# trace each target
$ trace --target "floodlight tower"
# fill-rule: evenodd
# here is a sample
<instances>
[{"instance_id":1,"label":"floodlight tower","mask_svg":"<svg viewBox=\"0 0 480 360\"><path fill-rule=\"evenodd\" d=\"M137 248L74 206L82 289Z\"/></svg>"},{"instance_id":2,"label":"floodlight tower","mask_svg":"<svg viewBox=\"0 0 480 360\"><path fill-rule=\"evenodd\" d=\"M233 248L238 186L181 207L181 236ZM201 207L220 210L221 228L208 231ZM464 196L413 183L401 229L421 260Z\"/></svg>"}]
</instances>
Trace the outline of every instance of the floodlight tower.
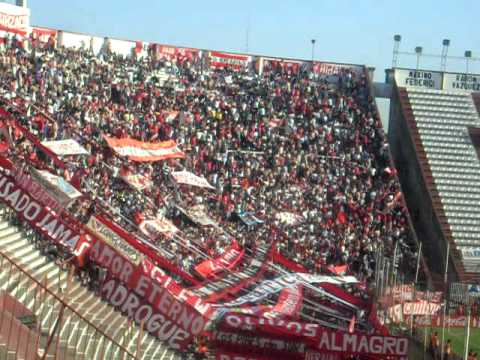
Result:
<instances>
[{"instance_id":1,"label":"floodlight tower","mask_svg":"<svg viewBox=\"0 0 480 360\"><path fill-rule=\"evenodd\" d=\"M311 58L313 64L314 61L315 53L315 47L316 39L311 39L312 49L312 54Z\"/></svg>"},{"instance_id":2,"label":"floodlight tower","mask_svg":"<svg viewBox=\"0 0 480 360\"><path fill-rule=\"evenodd\" d=\"M420 69L419 68L420 60L421 54L422 56L423 48L421 46L417 46L416 48L415 46L415 52L417 56L416 70Z\"/></svg>"},{"instance_id":3,"label":"floodlight tower","mask_svg":"<svg viewBox=\"0 0 480 360\"><path fill-rule=\"evenodd\" d=\"M472 51L468 50L466 50L464 54L466 62L466 74L468 74L469 70L469 62L472 57Z\"/></svg>"},{"instance_id":4,"label":"floodlight tower","mask_svg":"<svg viewBox=\"0 0 480 360\"><path fill-rule=\"evenodd\" d=\"M443 48L442 46L441 63L441 71L444 72L446 71L446 67L448 50L450 45L450 40L448 39L444 39L442 42Z\"/></svg>"},{"instance_id":5,"label":"floodlight tower","mask_svg":"<svg viewBox=\"0 0 480 360\"><path fill-rule=\"evenodd\" d=\"M400 44L401 40L401 35L397 34L395 35L394 36L394 43L392 61L392 68L394 68L397 66L399 49Z\"/></svg>"}]
</instances>

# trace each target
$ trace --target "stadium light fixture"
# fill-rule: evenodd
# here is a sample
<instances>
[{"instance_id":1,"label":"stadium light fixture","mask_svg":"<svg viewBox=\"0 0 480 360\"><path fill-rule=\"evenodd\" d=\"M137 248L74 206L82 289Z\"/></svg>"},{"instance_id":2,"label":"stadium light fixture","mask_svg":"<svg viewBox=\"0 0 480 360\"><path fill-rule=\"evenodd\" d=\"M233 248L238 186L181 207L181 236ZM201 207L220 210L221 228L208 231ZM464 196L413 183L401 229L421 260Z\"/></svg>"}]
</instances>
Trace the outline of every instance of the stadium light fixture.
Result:
<instances>
[{"instance_id":1,"label":"stadium light fixture","mask_svg":"<svg viewBox=\"0 0 480 360\"><path fill-rule=\"evenodd\" d=\"M315 47L316 39L311 39L312 49L312 53L311 58L313 64L315 52Z\"/></svg>"},{"instance_id":2,"label":"stadium light fixture","mask_svg":"<svg viewBox=\"0 0 480 360\"><path fill-rule=\"evenodd\" d=\"M418 71L419 66L420 58L422 54L423 50L424 49L420 46L416 46L418 47L415 47L415 52L417 56L417 61L416 68Z\"/></svg>"},{"instance_id":3,"label":"stadium light fixture","mask_svg":"<svg viewBox=\"0 0 480 360\"><path fill-rule=\"evenodd\" d=\"M398 60L399 48L401 40L401 35L397 34L395 34L393 40L394 38L394 44L392 60L392 68L395 68L397 65Z\"/></svg>"},{"instance_id":4,"label":"stadium light fixture","mask_svg":"<svg viewBox=\"0 0 480 360\"><path fill-rule=\"evenodd\" d=\"M450 44L450 40L448 39L444 39L442 42L443 48L442 46L441 63L441 71L446 71L446 66L448 51Z\"/></svg>"},{"instance_id":5,"label":"stadium light fixture","mask_svg":"<svg viewBox=\"0 0 480 360\"><path fill-rule=\"evenodd\" d=\"M468 75L469 69L469 62L472 57L472 51L468 50L466 50L464 54L464 56L466 60L466 72Z\"/></svg>"}]
</instances>

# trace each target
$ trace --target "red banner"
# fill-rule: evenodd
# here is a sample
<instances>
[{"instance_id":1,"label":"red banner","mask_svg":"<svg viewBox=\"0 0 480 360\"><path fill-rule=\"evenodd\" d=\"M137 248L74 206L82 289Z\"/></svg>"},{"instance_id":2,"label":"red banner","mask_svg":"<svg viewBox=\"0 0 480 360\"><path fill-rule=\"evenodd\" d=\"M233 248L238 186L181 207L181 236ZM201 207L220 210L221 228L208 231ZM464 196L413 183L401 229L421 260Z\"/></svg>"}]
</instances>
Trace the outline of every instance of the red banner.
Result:
<instances>
[{"instance_id":1,"label":"red banner","mask_svg":"<svg viewBox=\"0 0 480 360\"><path fill-rule=\"evenodd\" d=\"M20 218L28 222L30 226L54 242L59 243L73 251L76 247L80 234L70 226L65 223L60 216L52 212L46 207L34 200L39 195L30 193L28 190L22 188L13 177L5 174L0 174L0 201L7 205L15 211Z\"/></svg>"},{"instance_id":2,"label":"red banner","mask_svg":"<svg viewBox=\"0 0 480 360\"><path fill-rule=\"evenodd\" d=\"M234 268L241 260L244 254L244 250L240 250L236 244L235 244L230 247L218 258L204 261L195 267L195 271L199 274L204 278L208 278L214 276L218 273L224 270L228 270Z\"/></svg>"},{"instance_id":3,"label":"red banner","mask_svg":"<svg viewBox=\"0 0 480 360\"><path fill-rule=\"evenodd\" d=\"M201 50L190 48L181 48L172 46L155 44L155 51L158 59L165 58L171 60L182 57L186 58L190 60L195 58L199 56L199 51Z\"/></svg>"},{"instance_id":4,"label":"red banner","mask_svg":"<svg viewBox=\"0 0 480 360\"><path fill-rule=\"evenodd\" d=\"M283 255L277 250L272 251L272 260L275 262L284 266L288 269L294 272L298 272L305 273L307 272L303 265L297 263L287 258Z\"/></svg>"},{"instance_id":5,"label":"red banner","mask_svg":"<svg viewBox=\"0 0 480 360\"><path fill-rule=\"evenodd\" d=\"M50 192L45 189L41 184L33 180L32 177L21 169L15 168L12 175L19 186L23 189L32 194L33 198L44 206L47 207L56 213L61 215L63 208L59 203L56 198L52 196Z\"/></svg>"},{"instance_id":6,"label":"red banner","mask_svg":"<svg viewBox=\"0 0 480 360\"><path fill-rule=\"evenodd\" d=\"M165 341L172 349L181 350L186 349L196 335L197 336L203 331L205 324L204 318L188 305L178 300L165 288L157 287L147 296L145 283L139 283L135 291L130 290L125 286L114 279L109 279L102 285L101 295L107 301L138 324L144 323L144 329L162 341Z\"/></svg>"},{"instance_id":7,"label":"red banner","mask_svg":"<svg viewBox=\"0 0 480 360\"><path fill-rule=\"evenodd\" d=\"M283 72L290 73L298 73L299 70L302 63L297 61L291 61L276 59L266 59L265 57L264 62L264 71L275 70L281 69Z\"/></svg>"},{"instance_id":8,"label":"red banner","mask_svg":"<svg viewBox=\"0 0 480 360\"><path fill-rule=\"evenodd\" d=\"M199 285L199 281L189 274L185 272L173 264L165 258L159 255L155 249L151 248L148 244L141 242L133 235L127 232L114 223L103 216L97 214L96 219L101 223L115 233L127 243L139 251L147 256L158 265L174 274L175 274L195 285Z\"/></svg>"},{"instance_id":9,"label":"red banner","mask_svg":"<svg viewBox=\"0 0 480 360\"><path fill-rule=\"evenodd\" d=\"M279 296L277 303L273 308L271 313L277 313L277 314L291 318L296 318L298 315L302 305L303 299L303 285L297 285L291 288L286 288L282 290Z\"/></svg>"},{"instance_id":10,"label":"red banner","mask_svg":"<svg viewBox=\"0 0 480 360\"><path fill-rule=\"evenodd\" d=\"M341 64L331 63L317 62L313 62L313 72L322 75L337 75L344 71L348 70L354 73L359 74L363 72L363 67L356 65Z\"/></svg>"},{"instance_id":11,"label":"red banner","mask_svg":"<svg viewBox=\"0 0 480 360\"><path fill-rule=\"evenodd\" d=\"M351 334L346 332L332 330L324 328L317 324L310 324L273 319L261 318L235 314L227 314L222 321L221 327L232 330L249 332L253 333L257 336L269 335L284 338L304 344L306 349L315 350L324 353L353 354L380 356L387 356L397 358L407 358L408 354L408 339L397 337L377 335L369 335L362 333L355 332Z\"/></svg>"},{"instance_id":12,"label":"red banner","mask_svg":"<svg viewBox=\"0 0 480 360\"><path fill-rule=\"evenodd\" d=\"M239 70L248 66L251 60L251 56L241 55L237 55L212 51L209 53L210 61L210 66L214 68L222 68L229 67L234 69Z\"/></svg>"},{"instance_id":13,"label":"red banner","mask_svg":"<svg viewBox=\"0 0 480 360\"><path fill-rule=\"evenodd\" d=\"M46 43L52 39L56 41L57 34L57 30L50 29L46 28L33 27L32 30L33 34L42 42Z\"/></svg>"},{"instance_id":14,"label":"red banner","mask_svg":"<svg viewBox=\"0 0 480 360\"><path fill-rule=\"evenodd\" d=\"M438 327L442 327L443 322L442 320L442 316L414 316L414 327L431 327L429 326ZM467 323L466 316L457 315L455 316L450 316L446 317L445 322L445 327L456 328L465 328ZM471 320L471 327L476 328L480 328L480 318L474 317ZM404 324L410 324L410 316L405 316L403 320Z\"/></svg>"},{"instance_id":15,"label":"red banner","mask_svg":"<svg viewBox=\"0 0 480 360\"><path fill-rule=\"evenodd\" d=\"M145 329L163 341L167 341L172 348L177 350L183 349L192 342L194 337L198 335L203 331L206 321L211 312L211 307L189 291L181 287L159 269L148 262L136 266L117 252L111 246L96 240L90 250L89 255L94 262L107 269L110 278L103 285L102 294L105 299L140 324L143 320L146 325Z\"/></svg>"}]
</instances>

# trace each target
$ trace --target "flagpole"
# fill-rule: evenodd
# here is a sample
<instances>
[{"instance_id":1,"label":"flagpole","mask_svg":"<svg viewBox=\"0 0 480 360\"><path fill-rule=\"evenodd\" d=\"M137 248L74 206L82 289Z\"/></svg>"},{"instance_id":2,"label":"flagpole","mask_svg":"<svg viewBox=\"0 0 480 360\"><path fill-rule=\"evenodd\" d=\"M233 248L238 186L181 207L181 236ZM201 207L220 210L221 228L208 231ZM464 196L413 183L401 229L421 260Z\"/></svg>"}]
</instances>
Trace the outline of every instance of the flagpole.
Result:
<instances>
[{"instance_id":1,"label":"flagpole","mask_svg":"<svg viewBox=\"0 0 480 360\"><path fill-rule=\"evenodd\" d=\"M421 242L420 241L419 251L418 251L416 267L415 279L413 287L413 302L417 301L416 300L416 288L417 286L419 273L420 261L422 251L422 247L423 243ZM410 333L412 336L413 332L413 327L414 319L413 315L411 315L410 328Z\"/></svg>"},{"instance_id":2,"label":"flagpole","mask_svg":"<svg viewBox=\"0 0 480 360\"><path fill-rule=\"evenodd\" d=\"M445 295L447 291L448 268L449 258L450 246L450 242L447 242L447 250L445 263L444 284L444 304L443 309L442 326L441 347L441 360L445 359L444 358L444 349L445 329L445 319L446 315L447 299Z\"/></svg>"},{"instance_id":3,"label":"flagpole","mask_svg":"<svg viewBox=\"0 0 480 360\"><path fill-rule=\"evenodd\" d=\"M467 313L467 317L466 321L467 321L465 346L464 349L464 360L468 360L468 355L470 332L470 306L468 302L468 293L467 295L467 304L466 309Z\"/></svg>"}]
</instances>

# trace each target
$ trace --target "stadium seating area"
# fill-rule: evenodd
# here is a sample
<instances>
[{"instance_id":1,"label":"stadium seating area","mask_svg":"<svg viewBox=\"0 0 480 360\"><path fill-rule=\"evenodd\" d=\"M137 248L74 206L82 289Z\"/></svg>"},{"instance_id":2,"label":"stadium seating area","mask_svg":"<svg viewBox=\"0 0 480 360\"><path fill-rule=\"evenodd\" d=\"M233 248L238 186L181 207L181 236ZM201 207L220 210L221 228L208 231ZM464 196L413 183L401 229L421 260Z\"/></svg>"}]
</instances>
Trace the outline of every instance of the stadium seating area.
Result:
<instances>
[{"instance_id":1,"label":"stadium seating area","mask_svg":"<svg viewBox=\"0 0 480 360\"><path fill-rule=\"evenodd\" d=\"M414 135L418 133L418 142L419 154L425 154L427 161L423 164L424 170L433 177L433 181L428 182L428 186L434 197L433 204L440 217L440 224L447 240L451 242L452 248L458 250L462 270L466 273L477 273L479 264L478 259L467 254L478 248L479 222L479 210L477 205L480 198L478 187L480 165L476 149L471 138L470 129L478 128L480 120L471 95L467 92L405 88L400 91L409 102L403 105L412 113L411 123L415 125Z\"/></svg>"},{"instance_id":2,"label":"stadium seating area","mask_svg":"<svg viewBox=\"0 0 480 360\"><path fill-rule=\"evenodd\" d=\"M232 300L234 294L250 290L264 278L286 274L272 267L271 259L290 269L317 274L353 274L362 284L330 290L336 295L327 297L308 285L302 293L298 320L344 331L351 326L362 332L370 332L381 327L376 318L376 311L368 312L367 289L376 279L379 258L390 258L412 272L415 268L415 245L407 219L407 213L375 102L370 94L366 70L343 65L335 74L316 71L309 66L288 67L274 61L265 63L260 72L252 66L243 68L213 68L201 57L174 56L160 59L151 51L148 57L124 57L114 53L106 45L97 55L87 49L57 47L50 41L43 43L31 37L23 42L7 37L0 46L0 104L19 123L11 124L13 145L5 151L9 159L25 162L62 177L84 194L72 203L67 212L84 225L97 214L117 224L129 234L145 243L178 271L158 265L182 285L207 301ZM85 332L82 322L102 325L107 338L96 339L85 335L85 355L94 350L98 342L114 340L108 349L113 354L118 343L133 353L142 334L142 358L178 358L168 347L131 326L128 340L122 331L128 318L120 315L76 282L72 291L76 309L105 309L105 316L101 319L87 312L73 332ZM40 256L19 230L0 222L0 248L24 266L38 282L44 272L54 285L67 276ZM155 162L131 161L117 154L106 141L106 137L120 139L131 138L147 143L173 140L186 156ZM88 155L67 155L57 161L42 149L40 142L73 139L87 149ZM199 274L198 267L204 261L226 256L232 249L242 253L241 261L209 278ZM195 187L178 183L172 174L184 170L205 178L212 187ZM53 310L36 309L27 290L20 288L14 295L46 321L55 316ZM178 230L155 234L142 228L144 220L165 219ZM184 210L199 209L212 223L206 226L195 222ZM52 246L55 258L70 255L42 240L39 246L48 256ZM74 346L70 329L62 328L62 342L66 351ZM263 300L262 306L271 306L281 297L277 294ZM131 175L142 181L142 186L136 186L126 178ZM342 296L363 305L357 307L341 301ZM19 125L35 136L26 136ZM8 282L1 288L13 291Z\"/></svg>"},{"instance_id":3,"label":"stadium seating area","mask_svg":"<svg viewBox=\"0 0 480 360\"><path fill-rule=\"evenodd\" d=\"M199 59L155 60L152 56L138 60L118 56L105 49L97 57L88 51L60 48L34 41L24 43L8 39L0 60L4 102L16 105L17 114L23 113L21 122L42 140L76 139L91 155L66 157L69 168L56 171L91 196L95 201L78 201L72 210L85 220L99 208L106 208L115 220L140 237L138 225L142 219L165 215L182 231L173 237L158 236L153 240L165 256L188 273L193 273L194 266L206 258L218 256L235 240L250 253L259 245L275 243L281 253L313 272L326 272L329 265L348 265L348 271L362 279L372 279L375 253L380 244L390 253L395 243L405 244L405 254L413 255L406 245L411 242L395 171L390 166L388 147L373 100L369 95L366 76L346 70L338 74L339 82L334 84L326 77L301 69L297 72L274 67L264 69L262 76L249 69L240 71L207 69ZM130 162L115 155L103 140L103 135L120 138L127 136L144 141L174 140L186 154L185 159L146 164ZM219 226L199 227L186 220L176 207L179 203L184 206L203 205ZM175 184L169 173L182 169L204 176L216 190L200 190ZM16 132L14 152L42 165L56 167L32 148L30 143ZM118 176L121 171L144 175L153 181L153 186L137 192ZM296 215L299 225L292 227L280 221L276 215L282 211ZM251 212L262 225L246 226L235 214ZM159 77L167 80L160 86L157 82Z\"/></svg>"}]
</instances>

